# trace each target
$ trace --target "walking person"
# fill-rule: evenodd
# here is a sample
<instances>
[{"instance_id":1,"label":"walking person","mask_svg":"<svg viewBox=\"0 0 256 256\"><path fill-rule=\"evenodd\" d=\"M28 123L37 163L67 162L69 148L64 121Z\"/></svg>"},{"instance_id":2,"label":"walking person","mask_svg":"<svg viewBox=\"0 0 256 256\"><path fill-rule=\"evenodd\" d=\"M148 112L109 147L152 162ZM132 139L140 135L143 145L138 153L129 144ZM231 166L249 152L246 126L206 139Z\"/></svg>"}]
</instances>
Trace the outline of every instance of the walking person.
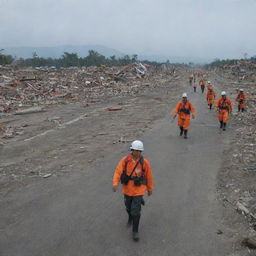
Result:
<instances>
[{"instance_id":1,"label":"walking person","mask_svg":"<svg viewBox=\"0 0 256 256\"><path fill-rule=\"evenodd\" d=\"M214 101L216 97L216 94L214 90L212 89L214 88L211 88L207 90L206 98L208 106L208 107L211 111L212 108L213 103L214 105Z\"/></svg>"},{"instance_id":2,"label":"walking person","mask_svg":"<svg viewBox=\"0 0 256 256\"><path fill-rule=\"evenodd\" d=\"M139 241L139 225L141 214L141 207L144 203L143 195L147 192L148 196L152 196L153 186L153 181L152 170L150 164L148 160L142 156L142 152L144 149L143 142L136 140L132 142L130 149L131 153L127 156L123 157L119 162L114 173L112 185L113 185L113 191L116 192L120 181L123 186L122 191L124 195L124 199L126 210L128 214L128 220L127 225L128 227L132 226L132 237L134 241Z\"/></svg>"},{"instance_id":3,"label":"walking person","mask_svg":"<svg viewBox=\"0 0 256 256\"><path fill-rule=\"evenodd\" d=\"M193 79L193 75L191 74L189 77L189 85L192 86Z\"/></svg>"},{"instance_id":4,"label":"walking person","mask_svg":"<svg viewBox=\"0 0 256 256\"><path fill-rule=\"evenodd\" d=\"M216 108L218 113L218 117L220 124L220 129L223 129L224 132L226 129L226 123L227 125L229 115L232 111L233 107L230 99L226 97L226 93L227 92L223 91L221 93L221 98L219 98L216 104Z\"/></svg>"},{"instance_id":5,"label":"walking person","mask_svg":"<svg viewBox=\"0 0 256 256\"><path fill-rule=\"evenodd\" d=\"M201 92L204 93L205 87L205 82L203 78L202 78L199 83L199 84L201 88Z\"/></svg>"},{"instance_id":6,"label":"walking person","mask_svg":"<svg viewBox=\"0 0 256 256\"><path fill-rule=\"evenodd\" d=\"M244 112L245 108L246 101L246 97L244 93L244 90L242 89L240 89L238 94L236 98L236 100L238 103L238 111L239 113L241 109L241 112Z\"/></svg>"},{"instance_id":7,"label":"walking person","mask_svg":"<svg viewBox=\"0 0 256 256\"><path fill-rule=\"evenodd\" d=\"M178 113L179 118L178 119L178 125L180 129L180 136L182 136L184 132L184 140L185 139L187 139L187 135L190 125L190 116L192 113L192 117L194 120L195 116L195 109L193 105L187 98L187 94L183 92L182 96L182 100L178 102L174 110L173 111L173 118L177 118L176 117Z\"/></svg>"},{"instance_id":8,"label":"walking person","mask_svg":"<svg viewBox=\"0 0 256 256\"><path fill-rule=\"evenodd\" d=\"M194 92L196 92L197 86L196 82L194 82L193 86Z\"/></svg>"}]
</instances>

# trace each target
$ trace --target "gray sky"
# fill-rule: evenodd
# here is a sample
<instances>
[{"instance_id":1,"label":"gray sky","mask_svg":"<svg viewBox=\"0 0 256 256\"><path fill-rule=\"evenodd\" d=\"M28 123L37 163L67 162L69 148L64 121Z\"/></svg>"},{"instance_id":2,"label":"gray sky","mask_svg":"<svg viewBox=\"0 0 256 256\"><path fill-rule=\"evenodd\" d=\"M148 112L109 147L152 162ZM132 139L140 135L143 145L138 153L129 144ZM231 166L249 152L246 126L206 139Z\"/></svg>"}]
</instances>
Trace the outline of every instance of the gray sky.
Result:
<instances>
[{"instance_id":1,"label":"gray sky","mask_svg":"<svg viewBox=\"0 0 256 256\"><path fill-rule=\"evenodd\" d=\"M148 55L193 56L208 58L241 58L246 51L249 57L256 54L256 0L90 0L0 0L0 47L15 46L53 46L69 44L78 45L98 44L107 46L129 54L135 53Z\"/></svg>"}]
</instances>

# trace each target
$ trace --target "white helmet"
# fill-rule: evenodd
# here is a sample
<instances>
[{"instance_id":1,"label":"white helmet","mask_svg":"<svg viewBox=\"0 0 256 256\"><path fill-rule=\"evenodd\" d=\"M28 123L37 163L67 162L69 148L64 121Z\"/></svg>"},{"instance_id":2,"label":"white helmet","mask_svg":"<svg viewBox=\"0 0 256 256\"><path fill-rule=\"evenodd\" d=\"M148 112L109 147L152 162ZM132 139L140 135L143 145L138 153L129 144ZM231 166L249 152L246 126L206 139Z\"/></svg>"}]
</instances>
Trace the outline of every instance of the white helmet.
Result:
<instances>
[{"instance_id":1,"label":"white helmet","mask_svg":"<svg viewBox=\"0 0 256 256\"><path fill-rule=\"evenodd\" d=\"M139 140L136 140L132 142L130 148L132 150L134 150L143 151L144 149L143 143Z\"/></svg>"},{"instance_id":2,"label":"white helmet","mask_svg":"<svg viewBox=\"0 0 256 256\"><path fill-rule=\"evenodd\" d=\"M224 92L223 90L221 93L221 96L225 96L226 94L225 90Z\"/></svg>"},{"instance_id":3,"label":"white helmet","mask_svg":"<svg viewBox=\"0 0 256 256\"><path fill-rule=\"evenodd\" d=\"M182 95L182 99L183 98L187 97L187 93L183 93Z\"/></svg>"},{"instance_id":4,"label":"white helmet","mask_svg":"<svg viewBox=\"0 0 256 256\"><path fill-rule=\"evenodd\" d=\"M206 82L209 84L212 82L210 81Z\"/></svg>"},{"instance_id":5,"label":"white helmet","mask_svg":"<svg viewBox=\"0 0 256 256\"><path fill-rule=\"evenodd\" d=\"M241 89L239 90L242 92L245 90Z\"/></svg>"}]
</instances>

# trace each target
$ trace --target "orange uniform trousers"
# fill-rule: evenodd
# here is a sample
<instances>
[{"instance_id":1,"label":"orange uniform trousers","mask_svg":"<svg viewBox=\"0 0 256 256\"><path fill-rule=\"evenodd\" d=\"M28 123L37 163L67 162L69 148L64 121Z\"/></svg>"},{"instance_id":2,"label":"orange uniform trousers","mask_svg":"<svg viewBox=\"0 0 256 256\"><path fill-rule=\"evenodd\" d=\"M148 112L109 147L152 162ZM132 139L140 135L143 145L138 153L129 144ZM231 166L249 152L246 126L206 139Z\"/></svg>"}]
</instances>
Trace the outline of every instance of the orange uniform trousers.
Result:
<instances>
[{"instance_id":1,"label":"orange uniform trousers","mask_svg":"<svg viewBox=\"0 0 256 256\"><path fill-rule=\"evenodd\" d=\"M227 123L228 121L229 114L228 110L223 109L219 110L218 115L219 122L220 121L224 122L222 123Z\"/></svg>"},{"instance_id":2,"label":"orange uniform trousers","mask_svg":"<svg viewBox=\"0 0 256 256\"><path fill-rule=\"evenodd\" d=\"M183 127L184 130L189 130L190 124L190 115L182 113L180 113L178 118L178 126Z\"/></svg>"}]
</instances>

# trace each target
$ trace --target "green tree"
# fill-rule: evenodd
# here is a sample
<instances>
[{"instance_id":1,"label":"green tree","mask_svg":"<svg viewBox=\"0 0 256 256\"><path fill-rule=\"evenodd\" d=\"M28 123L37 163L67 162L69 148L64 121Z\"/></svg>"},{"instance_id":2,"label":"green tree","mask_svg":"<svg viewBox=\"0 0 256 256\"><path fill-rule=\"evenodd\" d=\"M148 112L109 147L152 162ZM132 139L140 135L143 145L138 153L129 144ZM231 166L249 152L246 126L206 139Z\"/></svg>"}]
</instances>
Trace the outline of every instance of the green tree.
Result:
<instances>
[{"instance_id":1,"label":"green tree","mask_svg":"<svg viewBox=\"0 0 256 256\"><path fill-rule=\"evenodd\" d=\"M137 54L133 54L132 57L131 61L133 62L137 62L138 60L138 55Z\"/></svg>"},{"instance_id":2,"label":"green tree","mask_svg":"<svg viewBox=\"0 0 256 256\"><path fill-rule=\"evenodd\" d=\"M6 55L2 53L4 50L5 49L1 49L0 52L0 65L2 65L11 64L14 60L14 58L10 55Z\"/></svg>"},{"instance_id":3,"label":"green tree","mask_svg":"<svg viewBox=\"0 0 256 256\"><path fill-rule=\"evenodd\" d=\"M72 53L64 52L64 54L62 56L62 66L64 67L79 66L79 59L77 53Z\"/></svg>"},{"instance_id":4,"label":"green tree","mask_svg":"<svg viewBox=\"0 0 256 256\"><path fill-rule=\"evenodd\" d=\"M96 51L92 50L89 50L88 55L85 59L85 65L88 66L99 66L103 64L107 64L107 60L104 56L100 54Z\"/></svg>"}]
</instances>

